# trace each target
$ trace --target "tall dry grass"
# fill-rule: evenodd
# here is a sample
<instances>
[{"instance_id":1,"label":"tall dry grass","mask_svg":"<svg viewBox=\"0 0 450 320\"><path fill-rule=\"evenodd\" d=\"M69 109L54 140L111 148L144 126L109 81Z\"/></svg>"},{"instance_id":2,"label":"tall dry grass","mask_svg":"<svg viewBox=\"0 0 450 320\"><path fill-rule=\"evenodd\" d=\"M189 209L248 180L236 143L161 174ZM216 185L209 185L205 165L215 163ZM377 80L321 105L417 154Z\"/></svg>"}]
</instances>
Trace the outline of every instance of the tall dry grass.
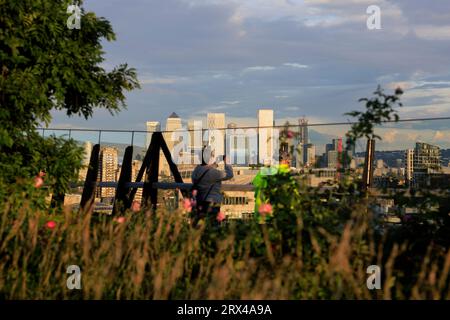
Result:
<instances>
[{"instance_id":1,"label":"tall dry grass","mask_svg":"<svg viewBox=\"0 0 450 320\"><path fill-rule=\"evenodd\" d=\"M295 254L286 254L266 236L268 226L256 224L235 226L231 224L216 231L204 226L193 228L188 224L182 212L128 212L123 223L106 216L87 215L83 216L66 210L58 216L50 215L44 210L34 210L27 201L14 212L11 202L3 204L0 220L0 297L4 299L448 299L450 295L449 287L450 251L437 251L432 243L423 257L418 257L419 264L409 265L403 261L408 255L408 244L394 244L387 250L384 239L376 240L364 211L357 208L339 236L329 234L323 229L310 230L310 239L304 239L299 231ZM368 290L366 284L366 269L372 263L382 267L382 290ZM78 265L81 269L82 290L69 290L65 284L69 276L65 271L69 265ZM56 220L56 226L52 229L45 225L50 220ZM412 275L404 275L413 268L419 270ZM263 239L255 244L255 238Z\"/></svg>"}]
</instances>

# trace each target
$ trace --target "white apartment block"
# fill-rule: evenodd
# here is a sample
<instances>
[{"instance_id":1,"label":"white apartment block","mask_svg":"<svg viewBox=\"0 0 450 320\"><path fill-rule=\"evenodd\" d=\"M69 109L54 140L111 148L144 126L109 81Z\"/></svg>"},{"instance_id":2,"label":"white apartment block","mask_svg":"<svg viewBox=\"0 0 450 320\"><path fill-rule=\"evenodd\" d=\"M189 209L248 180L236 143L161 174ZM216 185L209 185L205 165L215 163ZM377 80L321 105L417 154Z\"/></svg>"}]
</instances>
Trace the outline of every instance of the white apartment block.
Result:
<instances>
[{"instance_id":1,"label":"white apartment block","mask_svg":"<svg viewBox=\"0 0 450 320\"><path fill-rule=\"evenodd\" d=\"M259 163L264 164L271 164L274 162L274 158L276 151L277 141L273 141L275 140L274 133L275 133L273 128L274 124L274 111L271 109L260 109L257 114L258 126L258 153Z\"/></svg>"},{"instance_id":2,"label":"white apartment block","mask_svg":"<svg viewBox=\"0 0 450 320\"><path fill-rule=\"evenodd\" d=\"M211 148L212 152L212 156L216 157L220 155L225 155L225 138L226 130L223 128L226 128L225 119L225 113L208 113L207 116L208 141L208 144ZM217 130L221 128L223 130Z\"/></svg>"}]
</instances>

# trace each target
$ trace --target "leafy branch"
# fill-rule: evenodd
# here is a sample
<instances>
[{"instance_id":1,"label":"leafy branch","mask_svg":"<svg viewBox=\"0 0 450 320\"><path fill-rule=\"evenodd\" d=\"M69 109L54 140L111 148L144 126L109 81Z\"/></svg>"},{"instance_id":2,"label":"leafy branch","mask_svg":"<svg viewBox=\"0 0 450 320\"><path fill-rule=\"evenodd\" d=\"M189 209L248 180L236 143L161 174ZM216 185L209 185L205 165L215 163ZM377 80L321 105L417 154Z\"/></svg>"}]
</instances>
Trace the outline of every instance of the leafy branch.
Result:
<instances>
[{"instance_id":1,"label":"leafy branch","mask_svg":"<svg viewBox=\"0 0 450 320\"><path fill-rule=\"evenodd\" d=\"M370 99L364 98L359 99L359 102L365 102L366 109L364 112L358 111L353 111L344 114L346 115L357 118L357 122L352 125L351 130L346 133L347 141L347 148L350 149L355 145L357 139L364 137L368 139L382 139L374 133L374 127L383 123L394 120L396 123L399 119L396 108L397 106L401 107L403 106L399 99L403 92L401 88L396 89L393 95L389 95L385 94L383 89L379 86L374 93L375 97Z\"/></svg>"}]
</instances>

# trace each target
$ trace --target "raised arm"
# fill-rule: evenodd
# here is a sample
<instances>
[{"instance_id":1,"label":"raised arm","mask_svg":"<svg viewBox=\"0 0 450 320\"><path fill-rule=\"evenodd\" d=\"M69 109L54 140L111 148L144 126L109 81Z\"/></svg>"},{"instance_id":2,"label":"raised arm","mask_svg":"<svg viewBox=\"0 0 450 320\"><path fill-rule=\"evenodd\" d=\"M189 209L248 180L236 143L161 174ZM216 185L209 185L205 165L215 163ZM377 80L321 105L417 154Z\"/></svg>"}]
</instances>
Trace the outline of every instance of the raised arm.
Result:
<instances>
[{"instance_id":1,"label":"raised arm","mask_svg":"<svg viewBox=\"0 0 450 320\"><path fill-rule=\"evenodd\" d=\"M225 164L225 166L224 170L215 169L213 172L214 176L214 180L218 181L216 182L222 181L229 180L233 178L234 176L232 166L228 164Z\"/></svg>"}]
</instances>

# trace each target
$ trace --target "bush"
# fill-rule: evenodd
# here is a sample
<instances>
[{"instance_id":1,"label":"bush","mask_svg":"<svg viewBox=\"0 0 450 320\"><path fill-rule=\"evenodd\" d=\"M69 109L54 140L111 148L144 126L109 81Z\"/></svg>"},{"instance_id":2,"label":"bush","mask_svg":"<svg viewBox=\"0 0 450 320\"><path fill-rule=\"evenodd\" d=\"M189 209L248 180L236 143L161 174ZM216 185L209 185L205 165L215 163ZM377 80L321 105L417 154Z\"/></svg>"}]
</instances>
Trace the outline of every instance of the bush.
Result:
<instances>
[{"instance_id":1,"label":"bush","mask_svg":"<svg viewBox=\"0 0 450 320\"><path fill-rule=\"evenodd\" d=\"M0 233L0 297L6 299L391 299L419 299L423 298L446 299L450 297L449 284L450 252L431 244L423 254L413 256L406 245L396 244L387 249L384 241L375 241L372 229L362 207L355 207L339 234L331 234L319 226L309 236L310 248L300 255L296 252L287 252L278 245L277 238L267 237L266 230L280 231L273 225L254 222L244 225L225 225L217 231L202 228L191 228L182 212L128 212L122 217L86 215L82 216L68 211L56 216L50 211L33 208L29 199L17 204L18 195L14 194L1 204ZM383 290L369 291L366 286L366 267L377 263L382 269ZM71 265L79 265L81 270L81 290L69 290L66 285L68 275L65 270ZM411 275L411 269L420 271Z\"/></svg>"}]
</instances>

